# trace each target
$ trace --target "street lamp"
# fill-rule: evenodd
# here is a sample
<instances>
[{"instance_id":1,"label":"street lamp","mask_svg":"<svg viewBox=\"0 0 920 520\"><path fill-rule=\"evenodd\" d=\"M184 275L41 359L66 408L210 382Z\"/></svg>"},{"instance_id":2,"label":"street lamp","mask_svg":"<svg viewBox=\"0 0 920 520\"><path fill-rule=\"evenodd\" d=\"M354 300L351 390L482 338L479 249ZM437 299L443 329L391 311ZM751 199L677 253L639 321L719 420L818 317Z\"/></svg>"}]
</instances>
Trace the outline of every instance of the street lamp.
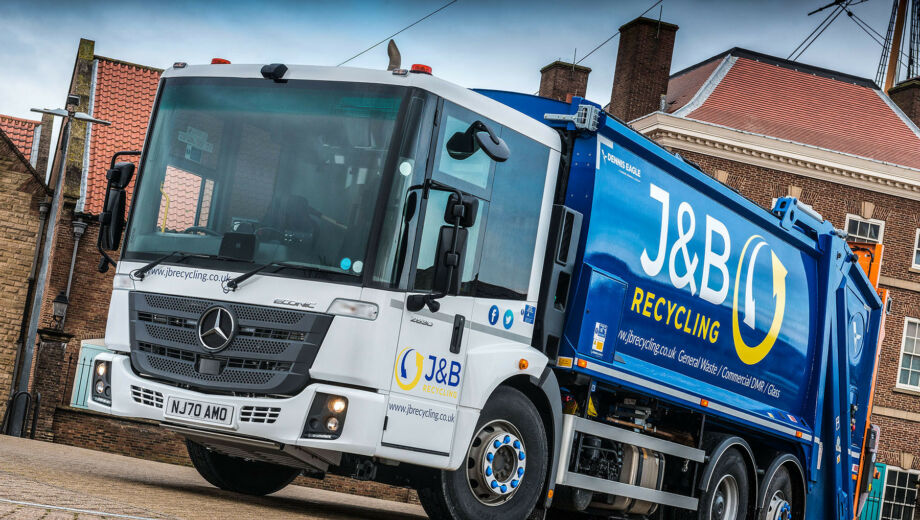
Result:
<instances>
[{"instance_id":1,"label":"street lamp","mask_svg":"<svg viewBox=\"0 0 920 520\"><path fill-rule=\"evenodd\" d=\"M69 303L69 299L63 290L52 300L52 319L53 325L57 328L62 328L63 324L63 320L66 314Z\"/></svg>"}]
</instances>

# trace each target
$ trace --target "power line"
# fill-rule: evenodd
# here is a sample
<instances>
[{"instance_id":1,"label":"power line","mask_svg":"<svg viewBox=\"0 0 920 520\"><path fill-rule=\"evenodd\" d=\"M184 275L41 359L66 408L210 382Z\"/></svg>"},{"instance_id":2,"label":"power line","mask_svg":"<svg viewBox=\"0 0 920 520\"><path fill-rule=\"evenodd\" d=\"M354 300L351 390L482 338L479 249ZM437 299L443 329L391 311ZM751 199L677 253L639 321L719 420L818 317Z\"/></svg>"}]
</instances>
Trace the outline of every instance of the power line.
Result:
<instances>
[{"instance_id":1,"label":"power line","mask_svg":"<svg viewBox=\"0 0 920 520\"><path fill-rule=\"evenodd\" d=\"M827 23L815 35L795 56L791 61L797 61L808 49L823 33L839 16L839 15L845 11L850 2L849 1L839 6L836 10L835 10Z\"/></svg>"},{"instance_id":2,"label":"power line","mask_svg":"<svg viewBox=\"0 0 920 520\"><path fill-rule=\"evenodd\" d=\"M829 20L834 13L832 10L815 28L812 31L790 54L786 59L791 59L794 54Z\"/></svg>"},{"instance_id":3,"label":"power line","mask_svg":"<svg viewBox=\"0 0 920 520\"><path fill-rule=\"evenodd\" d=\"M620 31L618 29L615 33L605 40L598 45L576 62L575 64L579 64L587 58L596 51L612 40L619 35ZM654 8L663 2L663 0L657 0L648 8L637 17L636 18L642 17Z\"/></svg>"},{"instance_id":4,"label":"power line","mask_svg":"<svg viewBox=\"0 0 920 520\"><path fill-rule=\"evenodd\" d=\"M372 49L410 28L457 2L459 0L451 0L449 2L412 23L389 36L372 45L364 50L338 64L337 66L341 66L371 50Z\"/></svg>"},{"instance_id":5,"label":"power line","mask_svg":"<svg viewBox=\"0 0 920 520\"><path fill-rule=\"evenodd\" d=\"M884 48L885 47L884 38L881 34L876 31L867 23L851 11L848 11L848 15L852 21L868 35L874 41ZM902 51L899 51L900 56L904 56L910 60L910 56ZM903 59L899 59L899 62L907 68L907 63L905 63Z\"/></svg>"}]
</instances>

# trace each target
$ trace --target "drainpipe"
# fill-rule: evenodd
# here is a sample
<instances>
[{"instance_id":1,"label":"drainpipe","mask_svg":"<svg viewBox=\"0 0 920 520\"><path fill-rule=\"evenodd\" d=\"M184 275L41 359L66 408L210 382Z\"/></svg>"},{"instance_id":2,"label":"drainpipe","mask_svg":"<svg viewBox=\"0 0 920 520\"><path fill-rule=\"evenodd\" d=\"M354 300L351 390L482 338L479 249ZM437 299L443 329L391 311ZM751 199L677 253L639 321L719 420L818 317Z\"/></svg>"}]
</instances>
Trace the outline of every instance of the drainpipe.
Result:
<instances>
[{"instance_id":1,"label":"drainpipe","mask_svg":"<svg viewBox=\"0 0 920 520\"><path fill-rule=\"evenodd\" d=\"M78 215L74 215L74 219L72 222L73 230L74 244L67 285L65 295L69 302L76 257L77 257L80 240L84 233L88 225L88 223L83 218L83 214ZM66 310L61 318L60 325L62 330L66 319Z\"/></svg>"},{"instance_id":2,"label":"drainpipe","mask_svg":"<svg viewBox=\"0 0 920 520\"><path fill-rule=\"evenodd\" d=\"M14 368L11 381L16 382L20 366L20 360L26 339L30 313L31 302L34 292L39 259L42 250L41 246L43 233L51 203L48 199L39 203L39 217L40 221L34 250L33 259L27 282L27 292L22 315L22 320L20 325L19 336L17 340L18 348L13 366ZM16 390L15 383L10 385L10 397Z\"/></svg>"}]
</instances>

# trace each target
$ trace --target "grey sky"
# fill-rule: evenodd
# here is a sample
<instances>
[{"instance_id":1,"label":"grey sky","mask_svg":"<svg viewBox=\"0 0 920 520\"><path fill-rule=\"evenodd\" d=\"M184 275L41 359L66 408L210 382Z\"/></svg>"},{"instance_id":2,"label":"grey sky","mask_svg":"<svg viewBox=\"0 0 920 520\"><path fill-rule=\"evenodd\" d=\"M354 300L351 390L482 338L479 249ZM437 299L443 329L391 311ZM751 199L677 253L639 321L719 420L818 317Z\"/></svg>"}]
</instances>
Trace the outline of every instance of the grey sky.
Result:
<instances>
[{"instance_id":1,"label":"grey sky","mask_svg":"<svg viewBox=\"0 0 920 520\"><path fill-rule=\"evenodd\" d=\"M334 65L446 3L446 0L299 2L109 1L82 2L2 0L4 16L0 20L0 113L35 119L29 107L59 107L64 101L79 37L96 40L96 54L163 68L176 61L203 63L219 56L240 64L277 62ZM405 65L421 62L432 66L436 75L465 86L536 92L540 67L556 59L571 60L576 49L581 56L614 33L618 27L644 11L654 0L592 0L558 1L461 0L397 37ZM830 1L663 0L663 20L679 25L672 71L677 71L734 46L786 57L826 14L806 16L807 12ZM874 79L881 48L843 14L799 61ZM587 97L604 105L609 101L618 37L581 63L592 68ZM883 35L887 29L891 0L866 0L850 9ZM383 45L352 61L349 66L383 68L387 62ZM658 17L657 7L647 16Z\"/></svg>"}]
</instances>

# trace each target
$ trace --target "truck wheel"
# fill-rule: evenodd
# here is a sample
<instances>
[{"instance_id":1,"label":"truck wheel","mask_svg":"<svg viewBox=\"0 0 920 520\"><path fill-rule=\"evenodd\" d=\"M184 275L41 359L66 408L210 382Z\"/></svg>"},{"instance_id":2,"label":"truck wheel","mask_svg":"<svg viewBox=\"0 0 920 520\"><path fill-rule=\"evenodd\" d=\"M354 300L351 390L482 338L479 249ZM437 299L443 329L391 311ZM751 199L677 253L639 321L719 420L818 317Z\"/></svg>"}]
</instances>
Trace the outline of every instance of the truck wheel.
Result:
<instances>
[{"instance_id":1,"label":"truck wheel","mask_svg":"<svg viewBox=\"0 0 920 520\"><path fill-rule=\"evenodd\" d=\"M738 450L731 448L724 453L714 469L708 490L701 497L698 516L699 520L746 520L748 515L749 480L744 458Z\"/></svg>"},{"instance_id":2,"label":"truck wheel","mask_svg":"<svg viewBox=\"0 0 920 520\"><path fill-rule=\"evenodd\" d=\"M760 516L761 520L791 520L793 513L792 502L793 498L791 478L786 468L780 467L776 472L770 482L766 493L767 501L765 507L762 511Z\"/></svg>"},{"instance_id":3,"label":"truck wheel","mask_svg":"<svg viewBox=\"0 0 920 520\"><path fill-rule=\"evenodd\" d=\"M542 492L547 470L547 442L543 423L533 403L520 391L507 387L500 387L482 410L474 437L468 449L463 465L455 471L439 471L432 478L420 483L418 491L420 501L429 517L436 520L513 520L524 519L530 514Z\"/></svg>"},{"instance_id":4,"label":"truck wheel","mask_svg":"<svg viewBox=\"0 0 920 520\"><path fill-rule=\"evenodd\" d=\"M202 477L213 485L221 489L250 495L261 496L276 492L285 487L299 475L301 470L285 466L233 457L210 450L203 446L190 440L186 439L187 450L193 465Z\"/></svg>"}]
</instances>

